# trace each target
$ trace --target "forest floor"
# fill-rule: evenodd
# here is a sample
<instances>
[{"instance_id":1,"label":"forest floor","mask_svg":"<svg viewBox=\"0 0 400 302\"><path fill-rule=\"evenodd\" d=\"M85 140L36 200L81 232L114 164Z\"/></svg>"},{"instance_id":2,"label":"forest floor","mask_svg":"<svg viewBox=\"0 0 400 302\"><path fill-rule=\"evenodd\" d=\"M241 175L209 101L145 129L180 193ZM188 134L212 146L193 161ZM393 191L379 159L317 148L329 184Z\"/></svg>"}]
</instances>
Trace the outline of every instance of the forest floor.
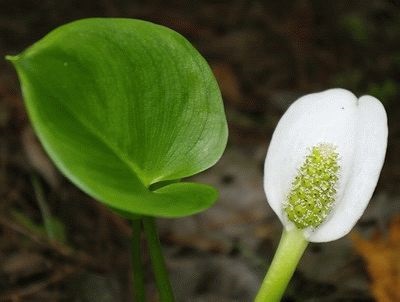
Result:
<instances>
[{"instance_id":1,"label":"forest floor","mask_svg":"<svg viewBox=\"0 0 400 302\"><path fill-rule=\"evenodd\" d=\"M269 5L261 1L147 1L141 4L126 0L68 1L0 0L0 57L18 53L61 24L85 17L124 17L144 19L170 27L188 38L210 63L222 90L230 131L229 145L219 164L192 179L214 185L220 192L220 199L215 206L201 214L181 219L159 220L160 234L177 301L217 302L252 301L279 241L282 226L267 204L262 183L264 158L275 125L287 107L300 95L333 87L347 88L357 95L372 94L384 102L389 118L389 143L386 161L379 183L369 207L351 234L332 243L311 244L300 263L283 301L400 301L400 197L400 122L400 84L400 3L396 1L304 1L270 1ZM0 58L0 301L61 301L98 302L131 301L130 250L130 227L128 222L77 189L57 171L37 141L26 114L17 77L11 65ZM56 241L49 239L44 232L42 216L43 204L50 209L63 237ZM150 270L146 272L149 301L158 301Z\"/></svg>"}]
</instances>

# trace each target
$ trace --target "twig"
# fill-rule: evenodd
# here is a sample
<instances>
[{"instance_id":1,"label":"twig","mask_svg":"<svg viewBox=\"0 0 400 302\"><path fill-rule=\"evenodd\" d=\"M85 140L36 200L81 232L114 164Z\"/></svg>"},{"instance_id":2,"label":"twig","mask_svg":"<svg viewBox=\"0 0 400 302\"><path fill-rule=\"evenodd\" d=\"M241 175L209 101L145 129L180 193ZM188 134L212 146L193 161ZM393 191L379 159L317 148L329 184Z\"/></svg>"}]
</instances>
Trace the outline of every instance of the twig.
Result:
<instances>
[{"instance_id":1,"label":"twig","mask_svg":"<svg viewBox=\"0 0 400 302\"><path fill-rule=\"evenodd\" d=\"M4 217L0 217L0 224L8 228L29 238L33 241L42 246L50 249L59 255L79 265L98 272L102 272L106 271L105 267L100 264L95 262L92 257L85 253L81 251L76 251L67 246L56 241L50 240L31 231L23 226L8 219Z\"/></svg>"},{"instance_id":2,"label":"twig","mask_svg":"<svg viewBox=\"0 0 400 302\"><path fill-rule=\"evenodd\" d=\"M76 266L72 267L73 266L68 266L61 269L57 268L53 273L53 274L43 280L33 283L27 286L14 289L7 292L1 295L0 296L0 301L22 301L22 298L32 295L42 290L43 290L51 285L58 283L66 278L82 269L82 268Z\"/></svg>"}]
</instances>

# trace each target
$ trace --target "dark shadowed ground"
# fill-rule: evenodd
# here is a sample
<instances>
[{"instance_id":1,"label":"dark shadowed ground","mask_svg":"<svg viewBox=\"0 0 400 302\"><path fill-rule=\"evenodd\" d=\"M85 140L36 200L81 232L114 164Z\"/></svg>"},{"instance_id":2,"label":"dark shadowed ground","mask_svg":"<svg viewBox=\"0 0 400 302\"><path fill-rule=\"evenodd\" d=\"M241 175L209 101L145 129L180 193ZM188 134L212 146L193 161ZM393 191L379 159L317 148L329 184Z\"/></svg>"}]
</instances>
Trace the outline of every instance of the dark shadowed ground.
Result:
<instances>
[{"instance_id":1,"label":"dark shadowed ground","mask_svg":"<svg viewBox=\"0 0 400 302\"><path fill-rule=\"evenodd\" d=\"M130 301L129 223L78 190L57 172L41 149L30 127L23 104L16 75L11 65L2 59L7 54L16 54L59 25L81 18L98 16L141 18L168 26L186 36L206 58L214 70L224 97L230 132L229 147L217 166L194 178L200 181L213 184L221 191L220 201L214 207L199 215L183 219L159 221L161 238L178 301L230 302L237 301L252 301L280 237L281 225L267 204L262 185L262 168L269 140L276 123L287 107L300 95L333 87L344 87L358 95L371 94L383 101L388 113L390 136L386 164L371 204L352 235L331 243L310 245L291 283L284 301L399 301L400 271L400 225L397 221L400 213L399 195L400 173L400 1L249 1L241 0L219 1L144 1L110 0L87 1L69 0L0 0L0 301L68 301L91 302ZM44 203L55 217L64 241L51 241L44 235L40 208ZM147 275L150 301L158 301L150 270Z\"/></svg>"}]
</instances>

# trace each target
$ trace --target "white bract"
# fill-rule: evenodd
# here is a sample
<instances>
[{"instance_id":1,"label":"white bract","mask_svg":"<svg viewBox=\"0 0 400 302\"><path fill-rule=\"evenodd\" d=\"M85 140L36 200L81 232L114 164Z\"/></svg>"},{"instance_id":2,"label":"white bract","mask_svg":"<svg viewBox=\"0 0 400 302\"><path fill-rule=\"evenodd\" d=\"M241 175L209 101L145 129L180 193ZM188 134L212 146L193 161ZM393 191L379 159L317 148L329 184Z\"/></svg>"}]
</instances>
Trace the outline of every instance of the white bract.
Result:
<instances>
[{"instance_id":1,"label":"white bract","mask_svg":"<svg viewBox=\"0 0 400 302\"><path fill-rule=\"evenodd\" d=\"M386 113L380 101L371 96L363 96L357 99L351 92L343 89L332 89L302 97L292 104L278 123L270 143L265 163L265 171L264 186L268 201L271 207L278 216L287 230L294 228L302 229L307 240L313 242L323 242L335 240L347 234L364 212L376 186L386 153L388 129Z\"/></svg>"}]
</instances>

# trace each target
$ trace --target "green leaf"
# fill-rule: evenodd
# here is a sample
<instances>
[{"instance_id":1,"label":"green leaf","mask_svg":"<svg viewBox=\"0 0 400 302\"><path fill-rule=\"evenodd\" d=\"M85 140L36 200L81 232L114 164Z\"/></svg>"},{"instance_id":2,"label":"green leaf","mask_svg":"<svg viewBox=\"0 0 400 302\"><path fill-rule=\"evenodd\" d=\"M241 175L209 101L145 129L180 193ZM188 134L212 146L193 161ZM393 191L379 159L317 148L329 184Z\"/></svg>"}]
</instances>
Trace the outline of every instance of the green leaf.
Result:
<instances>
[{"instance_id":1,"label":"green leaf","mask_svg":"<svg viewBox=\"0 0 400 302\"><path fill-rule=\"evenodd\" d=\"M95 18L81 20L59 27L18 56L7 58L12 61L18 72L27 109L34 128L46 150L60 170L81 189L119 212L132 214L171 217L183 216L198 212L210 206L217 198L217 190L207 185L174 181L200 172L215 164L225 149L227 138L227 126L221 96L215 79L207 63L186 39L168 28L140 20Z\"/></svg>"}]
</instances>

